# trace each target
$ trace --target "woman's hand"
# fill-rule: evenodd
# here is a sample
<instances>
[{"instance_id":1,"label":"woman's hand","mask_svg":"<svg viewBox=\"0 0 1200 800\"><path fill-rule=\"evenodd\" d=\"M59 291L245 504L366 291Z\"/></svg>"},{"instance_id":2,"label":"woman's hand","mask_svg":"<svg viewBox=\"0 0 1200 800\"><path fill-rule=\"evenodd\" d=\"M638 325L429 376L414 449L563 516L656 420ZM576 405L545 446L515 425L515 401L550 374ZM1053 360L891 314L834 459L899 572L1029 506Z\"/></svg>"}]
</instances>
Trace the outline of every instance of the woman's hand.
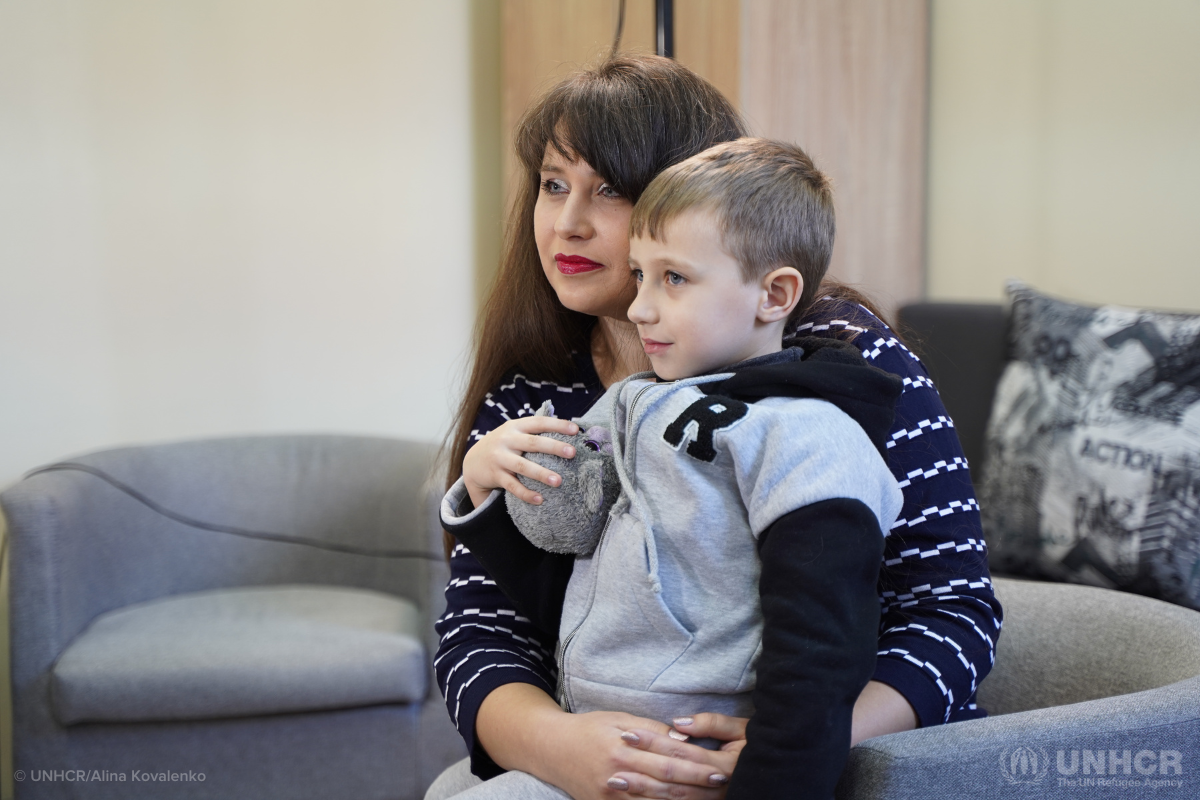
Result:
<instances>
[{"instance_id":1,"label":"woman's hand","mask_svg":"<svg viewBox=\"0 0 1200 800\"><path fill-rule=\"evenodd\" d=\"M537 435L548 431L569 435L578 434L579 426L570 421L547 416L529 416L506 422L488 433L467 451L463 464L463 476L466 488L475 506L480 507L493 489L505 489L527 503L540 504L542 500L539 494L521 484L516 475L522 475L550 486L558 486L561 482L561 476L523 457L526 452L539 452L572 459L576 453L574 447L552 438Z\"/></svg>"},{"instance_id":2,"label":"woman's hand","mask_svg":"<svg viewBox=\"0 0 1200 800\"><path fill-rule=\"evenodd\" d=\"M675 731L699 738L712 738L725 742L718 751L711 751L675 738L678 734L638 728L629 731L621 737L631 746L667 760L652 762L654 772L628 771L616 773L609 780L609 786L615 789L625 787L624 791L630 796L652 798L699 797L723 798L729 780L745 742L747 719L712 713L703 713L673 720ZM707 788L701 790L693 786L683 786L679 784L698 784L695 777L702 777Z\"/></svg>"},{"instance_id":3,"label":"woman's hand","mask_svg":"<svg viewBox=\"0 0 1200 800\"><path fill-rule=\"evenodd\" d=\"M710 751L669 738L670 727L660 722L619 712L566 713L545 692L529 684L507 684L488 694L476 717L476 735L493 760L503 768L523 770L565 790L575 800L615 800L635 796L717 800L722 799L736 753ZM703 718L720 715L697 715L703 728Z\"/></svg>"}]
</instances>

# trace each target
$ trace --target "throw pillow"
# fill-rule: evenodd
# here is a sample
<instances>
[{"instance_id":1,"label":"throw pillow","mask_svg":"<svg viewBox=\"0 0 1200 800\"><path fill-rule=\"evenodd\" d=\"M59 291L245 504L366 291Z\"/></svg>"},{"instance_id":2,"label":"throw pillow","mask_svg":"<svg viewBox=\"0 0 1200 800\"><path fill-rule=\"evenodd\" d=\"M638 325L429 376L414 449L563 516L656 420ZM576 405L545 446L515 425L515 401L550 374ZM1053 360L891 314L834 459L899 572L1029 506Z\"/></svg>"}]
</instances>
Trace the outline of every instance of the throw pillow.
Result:
<instances>
[{"instance_id":1,"label":"throw pillow","mask_svg":"<svg viewBox=\"0 0 1200 800\"><path fill-rule=\"evenodd\" d=\"M1047 297L1015 281L1008 289L1011 303L1010 361L997 388L988 429L981 500L984 527L991 549L991 566L998 572L1085 583L1132 591L1200 609L1200 315L1160 312L1114 306L1091 307Z\"/></svg>"}]
</instances>

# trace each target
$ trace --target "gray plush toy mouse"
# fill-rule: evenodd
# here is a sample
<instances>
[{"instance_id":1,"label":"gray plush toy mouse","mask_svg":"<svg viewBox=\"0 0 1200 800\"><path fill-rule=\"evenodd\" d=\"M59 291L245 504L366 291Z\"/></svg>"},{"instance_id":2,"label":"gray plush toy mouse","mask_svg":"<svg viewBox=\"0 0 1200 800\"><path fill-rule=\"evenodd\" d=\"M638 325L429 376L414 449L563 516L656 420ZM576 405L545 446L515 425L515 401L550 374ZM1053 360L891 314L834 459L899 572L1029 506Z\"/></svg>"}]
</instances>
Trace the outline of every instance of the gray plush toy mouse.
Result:
<instances>
[{"instance_id":1,"label":"gray plush toy mouse","mask_svg":"<svg viewBox=\"0 0 1200 800\"><path fill-rule=\"evenodd\" d=\"M572 436L555 433L540 434L575 446L576 454L573 460L542 453L525 453L526 458L559 474L563 479L559 487L551 487L522 476L517 476L523 485L538 492L543 498L542 505L531 505L506 491L505 500L510 516L523 535L535 546L550 552L583 555L593 553L602 532L610 509L620 493L619 479L614 468L611 439L608 430L597 426ZM554 415L553 405L548 399L534 414L538 416Z\"/></svg>"}]
</instances>

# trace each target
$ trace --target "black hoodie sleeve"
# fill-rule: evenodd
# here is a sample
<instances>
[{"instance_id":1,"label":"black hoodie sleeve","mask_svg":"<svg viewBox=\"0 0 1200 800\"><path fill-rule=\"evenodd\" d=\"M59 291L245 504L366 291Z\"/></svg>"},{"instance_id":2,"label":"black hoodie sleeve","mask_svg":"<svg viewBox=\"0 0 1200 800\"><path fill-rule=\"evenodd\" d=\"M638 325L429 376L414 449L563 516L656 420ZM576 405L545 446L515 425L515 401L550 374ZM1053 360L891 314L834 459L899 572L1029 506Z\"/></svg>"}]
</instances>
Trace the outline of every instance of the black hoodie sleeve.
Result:
<instances>
[{"instance_id":1,"label":"black hoodie sleeve","mask_svg":"<svg viewBox=\"0 0 1200 800\"><path fill-rule=\"evenodd\" d=\"M461 523L449 523L444 517L442 522L446 529L476 557L510 601L544 633L557 638L566 588L573 570L574 556L551 553L535 547L523 536L510 517L502 497L493 497L480 512ZM459 509L460 513L469 513L471 509ZM464 499L465 504L470 505L470 499Z\"/></svg>"},{"instance_id":2,"label":"black hoodie sleeve","mask_svg":"<svg viewBox=\"0 0 1200 800\"><path fill-rule=\"evenodd\" d=\"M876 586L884 542L876 516L858 500L832 499L805 506L778 519L759 538L762 568L759 586L764 627L753 702L756 710L747 728L747 741L730 782L727 800L762 800L766 798L831 799L849 752L853 705L875 669L880 614Z\"/></svg>"}]
</instances>

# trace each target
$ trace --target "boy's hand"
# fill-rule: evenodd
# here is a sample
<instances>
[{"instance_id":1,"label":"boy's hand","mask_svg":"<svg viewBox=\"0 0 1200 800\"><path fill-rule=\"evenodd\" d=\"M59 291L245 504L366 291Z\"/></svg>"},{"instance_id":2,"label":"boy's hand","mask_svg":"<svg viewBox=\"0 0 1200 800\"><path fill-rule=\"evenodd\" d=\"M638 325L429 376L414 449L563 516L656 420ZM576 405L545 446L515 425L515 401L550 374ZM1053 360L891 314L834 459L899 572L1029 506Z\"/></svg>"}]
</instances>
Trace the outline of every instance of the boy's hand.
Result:
<instances>
[{"instance_id":1,"label":"boy's hand","mask_svg":"<svg viewBox=\"0 0 1200 800\"><path fill-rule=\"evenodd\" d=\"M614 789L624 786L627 794L637 797L660 798L692 797L701 798L723 798L731 775L746 741L745 734L747 719L712 713L703 713L674 720L675 730L669 735L640 729L630 730L622 738L632 747L662 756L666 759L652 762L647 773L621 772L614 775L608 784ZM685 732L690 737L719 739L724 742L719 751L711 751L675 738ZM704 771L708 789L686 784L697 782L696 775ZM680 782L685 774L690 781ZM704 769L697 771L697 764Z\"/></svg>"},{"instance_id":2,"label":"boy's hand","mask_svg":"<svg viewBox=\"0 0 1200 800\"><path fill-rule=\"evenodd\" d=\"M525 452L539 452L566 458L574 458L575 448L555 439L537 435L549 431L571 436L579 432L578 425L570 421L547 416L530 416L506 422L488 433L467 451L463 464L463 476L466 489L476 507L483 504L493 489L505 489L525 502L536 505L542 502L541 496L521 484L515 475L519 474L550 486L561 485L561 476L523 457Z\"/></svg>"}]
</instances>

